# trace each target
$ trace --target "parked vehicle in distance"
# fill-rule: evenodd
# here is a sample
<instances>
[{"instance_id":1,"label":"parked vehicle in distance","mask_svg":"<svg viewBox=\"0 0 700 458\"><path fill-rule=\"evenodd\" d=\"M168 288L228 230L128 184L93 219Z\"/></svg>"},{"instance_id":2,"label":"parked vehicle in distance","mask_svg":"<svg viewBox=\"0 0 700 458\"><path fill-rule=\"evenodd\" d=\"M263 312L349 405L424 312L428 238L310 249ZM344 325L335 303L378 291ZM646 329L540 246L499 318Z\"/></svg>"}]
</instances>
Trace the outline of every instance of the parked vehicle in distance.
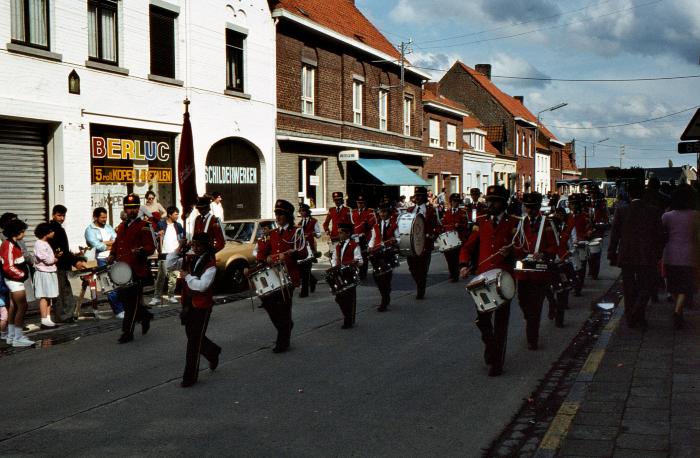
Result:
<instances>
[{"instance_id":1,"label":"parked vehicle in distance","mask_svg":"<svg viewBox=\"0 0 700 458\"><path fill-rule=\"evenodd\" d=\"M253 255L254 243L264 234L260 223L265 222L272 223L273 228L277 226L273 219L249 219L247 220L235 220L223 222L226 244L216 255L217 274L219 289L236 292L242 291L248 288L248 281L244 270L255 265L256 261Z\"/></svg>"}]
</instances>

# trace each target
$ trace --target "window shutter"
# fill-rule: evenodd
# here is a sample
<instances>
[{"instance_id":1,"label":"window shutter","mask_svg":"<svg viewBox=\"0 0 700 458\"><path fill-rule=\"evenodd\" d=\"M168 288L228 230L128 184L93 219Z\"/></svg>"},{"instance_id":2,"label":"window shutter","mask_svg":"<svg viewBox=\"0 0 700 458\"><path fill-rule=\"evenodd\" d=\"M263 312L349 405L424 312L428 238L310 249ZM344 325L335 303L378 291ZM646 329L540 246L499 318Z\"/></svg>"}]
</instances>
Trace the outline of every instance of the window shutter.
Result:
<instances>
[{"instance_id":1,"label":"window shutter","mask_svg":"<svg viewBox=\"0 0 700 458\"><path fill-rule=\"evenodd\" d=\"M151 5L150 10L150 40L151 62L151 74L172 78L175 77L175 14Z\"/></svg>"}]
</instances>

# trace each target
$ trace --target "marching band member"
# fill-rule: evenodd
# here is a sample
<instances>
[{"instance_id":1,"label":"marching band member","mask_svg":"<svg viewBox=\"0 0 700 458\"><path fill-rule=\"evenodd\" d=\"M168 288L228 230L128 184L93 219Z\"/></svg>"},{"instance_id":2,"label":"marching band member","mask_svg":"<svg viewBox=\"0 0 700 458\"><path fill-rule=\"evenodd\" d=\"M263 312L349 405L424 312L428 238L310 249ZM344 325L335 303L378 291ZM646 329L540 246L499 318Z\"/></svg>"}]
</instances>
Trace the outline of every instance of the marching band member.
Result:
<instances>
[{"instance_id":1,"label":"marching band member","mask_svg":"<svg viewBox=\"0 0 700 458\"><path fill-rule=\"evenodd\" d=\"M270 232L269 240L261 242L256 251L256 259L269 265L283 261L293 284L284 287L279 291L262 298L262 306L267 312L278 333L273 353L278 353L286 352L290 345L291 330L293 326L292 315L292 301L294 288L300 285L300 271L296 260L306 257L307 251L306 241L302 229L294 226L294 207L290 202L283 200L278 200L275 205L275 214L278 227Z\"/></svg>"},{"instance_id":2,"label":"marching band member","mask_svg":"<svg viewBox=\"0 0 700 458\"><path fill-rule=\"evenodd\" d=\"M572 234L572 243L575 248L578 242L583 241L589 241L591 234L591 228L589 216L587 214L584 207L586 196L585 194L572 194L569 198L569 205L573 207L573 216L574 231ZM579 264L577 272L578 278L578 283L575 289L575 296L580 297L582 288L586 277L586 260L584 259Z\"/></svg>"},{"instance_id":3,"label":"marching band member","mask_svg":"<svg viewBox=\"0 0 700 458\"><path fill-rule=\"evenodd\" d=\"M359 235L359 245L361 250L363 262L359 270L360 279L365 279L368 271L367 247L371 234L372 229L376 221L374 210L366 207L364 196L360 195L356 199L357 208L352 211L352 219L354 226L354 234Z\"/></svg>"},{"instance_id":4,"label":"marching band member","mask_svg":"<svg viewBox=\"0 0 700 458\"><path fill-rule=\"evenodd\" d=\"M384 246L395 247L397 243L396 234L398 228L396 223L391 217L391 204L380 204L379 211L380 220L374 225L369 243L369 250L374 251ZM381 297L381 304L376 308L379 312L386 312L390 303L391 287L393 272L389 271L380 275L373 273L374 280L379 290Z\"/></svg>"},{"instance_id":5,"label":"marching band member","mask_svg":"<svg viewBox=\"0 0 700 458\"><path fill-rule=\"evenodd\" d=\"M571 264L571 259L570 255L573 248L571 239L573 228L573 218L567 214L565 209L560 207L555 207L553 217L555 228L559 235L559 250L558 254L561 264ZM562 328L564 325L564 319L565 311L568 307L569 293L569 289L565 288L554 296L551 292L548 296L549 306L549 311L548 318L554 321L556 327Z\"/></svg>"},{"instance_id":6,"label":"marching band member","mask_svg":"<svg viewBox=\"0 0 700 458\"><path fill-rule=\"evenodd\" d=\"M478 188L470 188L470 198L466 204L465 208L465 212L467 219L470 223L475 223L478 217L485 215L487 212L487 208L485 203L481 201L480 197L481 195L481 190Z\"/></svg>"},{"instance_id":7,"label":"marching band member","mask_svg":"<svg viewBox=\"0 0 700 458\"><path fill-rule=\"evenodd\" d=\"M429 269L434 244L434 240L440 230L441 225L437 211L427 200L427 189L424 187L415 187L414 193L415 205L407 209L407 213L417 213L422 214L425 219L425 249L420 255L407 257L407 263L412 276L416 283L417 289L416 299L424 299L427 281L427 276Z\"/></svg>"},{"instance_id":8,"label":"marching band member","mask_svg":"<svg viewBox=\"0 0 700 458\"><path fill-rule=\"evenodd\" d=\"M301 218L299 225L305 236L308 248L314 256L316 252L316 239L321 237L321 233L320 224L315 218L311 217L310 206L303 203L299 205L299 214ZM312 262L308 262L300 264L301 278L301 287L300 298L308 297L309 291L314 292L318 281L312 273Z\"/></svg>"},{"instance_id":9,"label":"marching band member","mask_svg":"<svg viewBox=\"0 0 700 458\"><path fill-rule=\"evenodd\" d=\"M492 185L487 188L486 198L488 214L477 220L468 239L462 246L460 254L460 278L466 278L469 274L470 266L478 274L498 267L512 274L514 262L512 246L518 223L518 219L507 215L506 210L509 193L502 185ZM485 345L484 357L486 364L491 366L488 376L498 376L502 374L506 350L509 317L510 313L510 301L507 302L494 311L485 313L477 313L476 324L480 331ZM474 266L471 262L474 252L478 253L478 264Z\"/></svg>"},{"instance_id":10,"label":"marching band member","mask_svg":"<svg viewBox=\"0 0 700 458\"><path fill-rule=\"evenodd\" d=\"M609 214L607 206L607 202L601 192L596 188L592 195L592 203L591 216L593 231L592 237L601 238L602 240L605 236L605 229L609 223ZM597 280L600 272L600 263L602 255L602 249L600 253L591 253L588 260L590 275L594 280Z\"/></svg>"},{"instance_id":11,"label":"marching band member","mask_svg":"<svg viewBox=\"0 0 700 458\"><path fill-rule=\"evenodd\" d=\"M223 227L221 222L211 211L211 197L204 195L206 196L199 197L196 206L196 208L199 214L195 219L193 234L202 233L208 233L212 242L214 249L217 252L224 248L225 244L225 239Z\"/></svg>"},{"instance_id":12,"label":"marching band member","mask_svg":"<svg viewBox=\"0 0 700 458\"><path fill-rule=\"evenodd\" d=\"M339 242L336 246L332 254L331 263L331 267L347 265L362 266L363 260L359 245L350 238L354 230L353 224L341 223L338 228L339 230ZM355 323L356 311L356 286L335 294L335 299L339 306L344 317L344 322L341 329L348 329L353 327Z\"/></svg>"},{"instance_id":13,"label":"marching band member","mask_svg":"<svg viewBox=\"0 0 700 458\"><path fill-rule=\"evenodd\" d=\"M552 220L548 220L540 211L543 196L539 192L524 193L523 202L526 213L519 227L520 242L516 248L516 257L521 260L527 259L542 262L553 262L558 255L559 245L558 235L555 230ZM553 278L548 270L541 273L526 273L524 278L520 278L517 283L518 295L518 301L526 322L526 333L529 350L538 350L538 345L541 314L546 292Z\"/></svg>"},{"instance_id":14,"label":"marching band member","mask_svg":"<svg viewBox=\"0 0 700 458\"><path fill-rule=\"evenodd\" d=\"M445 212L442 219L442 224L443 232L456 231L461 241L464 242L468 235L467 231L468 227L465 211L459 208L461 197L458 193L452 193L449 198L449 207ZM449 274L449 280L452 282L457 282L459 278L459 249L454 249L443 252L448 266Z\"/></svg>"},{"instance_id":15,"label":"marching band member","mask_svg":"<svg viewBox=\"0 0 700 458\"><path fill-rule=\"evenodd\" d=\"M110 262L115 260L127 263L132 268L133 285L119 290L118 297L124 308L125 315L122 321L122 334L118 341L120 343L126 343L132 341L136 322L141 322L143 335L150 330L150 322L154 316L145 307L143 303L143 283L152 276L147 258L155 252L156 246L151 224L142 220L138 216L140 209L140 199L137 195L132 193L124 197L123 206L128 219L117 228L117 236L112 245L109 258Z\"/></svg>"},{"instance_id":16,"label":"marching band member","mask_svg":"<svg viewBox=\"0 0 700 458\"><path fill-rule=\"evenodd\" d=\"M208 234L203 231L194 235L192 241L193 257L185 261L178 250L169 253L166 259L166 265L169 271L180 270L182 281L182 310L180 315L181 321L185 328L187 339L186 362L181 387L189 387L197 382L199 370L200 354L208 360L209 368L213 371L218 367L221 348L206 337L206 332L213 307L213 284L217 273L216 265L215 252Z\"/></svg>"},{"instance_id":17,"label":"marching band member","mask_svg":"<svg viewBox=\"0 0 700 458\"><path fill-rule=\"evenodd\" d=\"M330 208L327 216L323 224L323 228L326 234L330 236L332 244L338 241L338 232L340 224L352 224L352 209L344 205L344 196L342 192L333 192L332 196L335 206ZM332 228L330 225L332 222Z\"/></svg>"}]
</instances>

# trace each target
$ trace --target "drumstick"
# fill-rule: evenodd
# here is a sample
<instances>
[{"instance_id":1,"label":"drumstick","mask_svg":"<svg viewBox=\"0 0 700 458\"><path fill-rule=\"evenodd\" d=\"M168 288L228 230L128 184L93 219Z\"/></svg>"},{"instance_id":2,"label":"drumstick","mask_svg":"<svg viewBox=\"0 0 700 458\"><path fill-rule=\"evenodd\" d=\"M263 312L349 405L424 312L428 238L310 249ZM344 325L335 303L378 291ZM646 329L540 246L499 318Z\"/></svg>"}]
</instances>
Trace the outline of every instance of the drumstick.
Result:
<instances>
[{"instance_id":1,"label":"drumstick","mask_svg":"<svg viewBox=\"0 0 700 458\"><path fill-rule=\"evenodd\" d=\"M499 255L503 256L503 254L499 251L486 258L482 261L479 263L477 267L481 266L484 263L495 257L495 256ZM514 244L513 242L508 245L503 246L501 249L502 250L503 249L512 247Z\"/></svg>"}]
</instances>

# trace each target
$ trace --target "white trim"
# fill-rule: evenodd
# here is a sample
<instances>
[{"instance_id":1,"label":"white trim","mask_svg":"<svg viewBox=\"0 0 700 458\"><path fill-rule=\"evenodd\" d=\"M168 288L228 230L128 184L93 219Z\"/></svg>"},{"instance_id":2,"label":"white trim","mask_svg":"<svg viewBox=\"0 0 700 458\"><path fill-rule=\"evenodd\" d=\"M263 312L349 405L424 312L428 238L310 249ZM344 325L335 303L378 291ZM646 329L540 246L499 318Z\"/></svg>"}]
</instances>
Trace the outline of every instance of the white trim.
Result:
<instances>
[{"instance_id":1,"label":"white trim","mask_svg":"<svg viewBox=\"0 0 700 458\"><path fill-rule=\"evenodd\" d=\"M426 102L424 100L423 104L424 108L427 107L432 108L436 110L446 112L452 114L458 115L463 117L465 116L469 116L468 112L453 108L446 106L434 101Z\"/></svg>"},{"instance_id":2,"label":"white trim","mask_svg":"<svg viewBox=\"0 0 700 458\"><path fill-rule=\"evenodd\" d=\"M550 142L553 143L554 143L563 147L567 146L566 145L565 143L560 141L556 139L550 139Z\"/></svg>"},{"instance_id":3,"label":"white trim","mask_svg":"<svg viewBox=\"0 0 700 458\"><path fill-rule=\"evenodd\" d=\"M487 132L484 130L477 128L463 128L463 133L474 133L479 134L485 136L487 135Z\"/></svg>"},{"instance_id":4,"label":"white trim","mask_svg":"<svg viewBox=\"0 0 700 458\"><path fill-rule=\"evenodd\" d=\"M523 123L529 125L533 127L538 127L536 123L534 122L529 121L521 117L514 117L514 121Z\"/></svg>"},{"instance_id":5,"label":"white trim","mask_svg":"<svg viewBox=\"0 0 700 458\"><path fill-rule=\"evenodd\" d=\"M272 11L272 18L284 18L303 26L316 31L331 38L342 42L353 47L386 61L388 64L392 64L400 67L398 59L378 50L359 41L355 40L326 27L304 18L298 16L284 9L279 8ZM414 74L425 80L432 79L431 75L425 72L406 66L405 70Z\"/></svg>"},{"instance_id":6,"label":"white trim","mask_svg":"<svg viewBox=\"0 0 700 458\"><path fill-rule=\"evenodd\" d=\"M397 154L402 155L406 155L426 157L433 157L433 155L416 150L405 149L386 147L375 146L351 142L345 142L321 139L278 134L275 138L279 141L293 141L302 143L319 144L319 145L334 146L345 148L354 148L367 151L373 151Z\"/></svg>"}]
</instances>

